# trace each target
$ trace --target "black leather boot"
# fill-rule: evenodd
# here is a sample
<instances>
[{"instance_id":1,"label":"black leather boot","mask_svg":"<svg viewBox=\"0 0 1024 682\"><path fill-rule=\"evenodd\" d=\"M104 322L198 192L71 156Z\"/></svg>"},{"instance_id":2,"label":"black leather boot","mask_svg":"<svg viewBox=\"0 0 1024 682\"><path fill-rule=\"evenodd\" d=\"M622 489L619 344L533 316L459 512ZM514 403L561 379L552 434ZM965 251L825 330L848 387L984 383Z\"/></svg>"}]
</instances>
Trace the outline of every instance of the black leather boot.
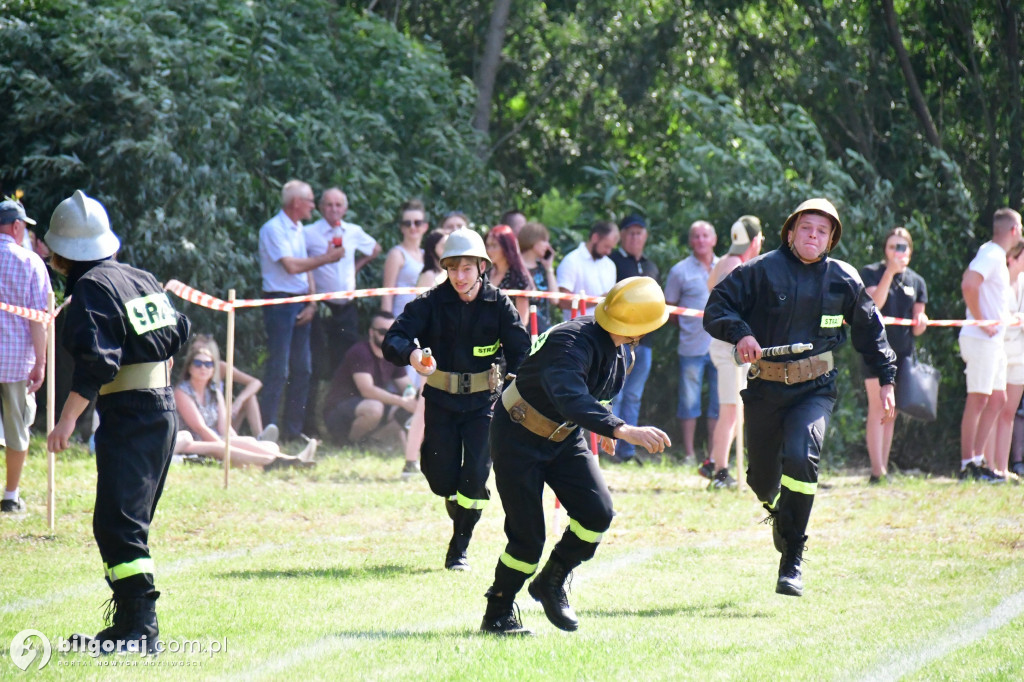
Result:
<instances>
[{"instance_id":1,"label":"black leather boot","mask_svg":"<svg viewBox=\"0 0 1024 682\"><path fill-rule=\"evenodd\" d=\"M528 592L533 598L541 603L549 621L558 628L567 631L574 631L578 629L579 622L567 599L566 584L570 577L572 568L566 565L557 555L552 554L544 567L534 580L529 585Z\"/></svg>"},{"instance_id":2,"label":"black leather boot","mask_svg":"<svg viewBox=\"0 0 1024 682\"><path fill-rule=\"evenodd\" d=\"M454 522L456 517L456 513L459 508L459 506L454 499L445 498L445 508L448 515L450 519Z\"/></svg>"},{"instance_id":3,"label":"black leather boot","mask_svg":"<svg viewBox=\"0 0 1024 682\"><path fill-rule=\"evenodd\" d=\"M802 571L801 566L803 553L807 536L803 535L784 538L784 547L780 561L776 592L783 595L800 597L803 593Z\"/></svg>"},{"instance_id":4,"label":"black leather boot","mask_svg":"<svg viewBox=\"0 0 1024 682\"><path fill-rule=\"evenodd\" d=\"M480 630L487 633L505 636L514 636L533 635L532 631L523 626L513 599L508 598L499 593L495 593L493 586L486 592L487 602L487 607L481 625Z\"/></svg>"},{"instance_id":5,"label":"black leather boot","mask_svg":"<svg viewBox=\"0 0 1024 682\"><path fill-rule=\"evenodd\" d=\"M781 524L779 514L777 509L772 509L766 502L762 505L769 515L761 522L772 527L772 531L773 543L776 551L782 553L784 548L784 543L781 531Z\"/></svg>"},{"instance_id":6,"label":"black leather boot","mask_svg":"<svg viewBox=\"0 0 1024 682\"><path fill-rule=\"evenodd\" d=\"M445 559L445 568L449 570L464 571L469 571L470 567L467 557L467 552L474 528L481 516L482 512L476 509L467 509L457 505L455 512L455 516L453 524L453 535L449 544Z\"/></svg>"}]
</instances>

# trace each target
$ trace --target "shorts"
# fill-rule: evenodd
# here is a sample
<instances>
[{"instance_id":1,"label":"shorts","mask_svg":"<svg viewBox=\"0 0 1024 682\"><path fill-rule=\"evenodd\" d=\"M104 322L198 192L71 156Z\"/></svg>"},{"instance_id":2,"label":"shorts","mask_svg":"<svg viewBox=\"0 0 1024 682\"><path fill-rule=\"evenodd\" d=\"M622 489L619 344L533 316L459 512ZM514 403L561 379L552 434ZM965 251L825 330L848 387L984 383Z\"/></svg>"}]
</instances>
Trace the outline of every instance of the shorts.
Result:
<instances>
[{"instance_id":1,"label":"shorts","mask_svg":"<svg viewBox=\"0 0 1024 682\"><path fill-rule=\"evenodd\" d=\"M959 340L961 357L966 364L965 370L967 387L967 392L987 395L991 395L993 391L1005 391L1007 382L1007 359L1005 354L1003 342L975 338L968 336L961 336Z\"/></svg>"},{"instance_id":2,"label":"shorts","mask_svg":"<svg viewBox=\"0 0 1024 682\"><path fill-rule=\"evenodd\" d=\"M740 366L736 365L733 356L734 345L713 338L708 351L717 373L718 397L719 405L737 405L740 401L740 391L747 387L747 378L750 365L747 363Z\"/></svg>"},{"instance_id":3,"label":"shorts","mask_svg":"<svg viewBox=\"0 0 1024 682\"><path fill-rule=\"evenodd\" d=\"M36 409L35 395L27 393L27 381L0 383L0 399L3 405L3 435L6 441L6 447L13 451L25 451L29 449L30 428L35 419Z\"/></svg>"},{"instance_id":4,"label":"shorts","mask_svg":"<svg viewBox=\"0 0 1024 682\"><path fill-rule=\"evenodd\" d=\"M349 437L359 404L366 399L356 396L340 402L324 411L324 419L325 425L335 440L341 444L349 444Z\"/></svg>"},{"instance_id":5,"label":"shorts","mask_svg":"<svg viewBox=\"0 0 1024 682\"><path fill-rule=\"evenodd\" d=\"M1011 360L1008 359L1006 375L1006 381L1007 385L1024 385L1024 358L1017 357Z\"/></svg>"},{"instance_id":6,"label":"shorts","mask_svg":"<svg viewBox=\"0 0 1024 682\"><path fill-rule=\"evenodd\" d=\"M680 368L677 417L681 419L695 419L701 416L701 389L705 376L707 377L709 393L708 404L706 415L709 419L718 419L719 408L717 378L717 372L711 362L710 355L706 354L699 356L679 356Z\"/></svg>"}]
</instances>

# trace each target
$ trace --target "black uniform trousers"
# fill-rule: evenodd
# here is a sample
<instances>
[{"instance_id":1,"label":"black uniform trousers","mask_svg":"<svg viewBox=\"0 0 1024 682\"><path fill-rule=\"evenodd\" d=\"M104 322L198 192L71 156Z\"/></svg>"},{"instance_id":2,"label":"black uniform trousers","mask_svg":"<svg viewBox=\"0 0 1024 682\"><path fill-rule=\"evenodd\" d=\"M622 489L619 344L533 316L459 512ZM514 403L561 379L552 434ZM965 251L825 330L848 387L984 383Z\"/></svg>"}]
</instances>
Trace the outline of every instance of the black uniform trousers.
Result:
<instances>
[{"instance_id":1,"label":"black uniform trousers","mask_svg":"<svg viewBox=\"0 0 1024 682\"><path fill-rule=\"evenodd\" d=\"M794 385L753 379L742 393L748 449L747 482L760 500L782 513L785 520L784 535L804 536L818 480L818 467L824 438L837 396L834 375Z\"/></svg>"},{"instance_id":2,"label":"black uniform trousers","mask_svg":"<svg viewBox=\"0 0 1024 682\"><path fill-rule=\"evenodd\" d=\"M614 514L611 496L598 464L579 428L559 444L540 437L513 423L500 401L496 407L490 435L491 456L495 468L497 489L506 515L505 528L508 544L496 568L495 589L510 599L539 565L545 540L545 519L543 505L543 487L547 482L570 517L570 525L552 551L570 568L593 557L602 535L610 526Z\"/></svg>"},{"instance_id":3,"label":"black uniform trousers","mask_svg":"<svg viewBox=\"0 0 1024 682\"><path fill-rule=\"evenodd\" d=\"M447 499L457 496L459 506L471 509L481 509L490 497L486 484L492 466L487 446L488 434L492 411L489 404L466 412L455 411L439 406L428 398L425 402L425 431L421 451L421 469L433 493Z\"/></svg>"},{"instance_id":4,"label":"black uniform trousers","mask_svg":"<svg viewBox=\"0 0 1024 682\"><path fill-rule=\"evenodd\" d=\"M153 571L148 543L149 528L166 479L177 432L176 416L173 409L141 408L124 400L125 393L115 394L117 402L110 406L110 396L99 396L97 408L101 416L99 428L95 432L97 484L93 523L94 534L114 595L120 598L149 597L153 591Z\"/></svg>"}]
</instances>

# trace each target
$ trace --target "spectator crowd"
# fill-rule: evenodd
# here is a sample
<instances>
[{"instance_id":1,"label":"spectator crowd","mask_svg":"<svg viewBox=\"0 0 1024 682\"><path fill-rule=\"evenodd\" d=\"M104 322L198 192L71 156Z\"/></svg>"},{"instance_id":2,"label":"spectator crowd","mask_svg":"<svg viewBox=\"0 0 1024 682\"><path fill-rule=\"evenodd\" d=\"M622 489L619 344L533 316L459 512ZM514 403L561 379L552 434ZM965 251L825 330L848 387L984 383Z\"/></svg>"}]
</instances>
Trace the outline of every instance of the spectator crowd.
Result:
<instances>
[{"instance_id":1,"label":"spectator crowd","mask_svg":"<svg viewBox=\"0 0 1024 682\"><path fill-rule=\"evenodd\" d=\"M482 277L497 289L602 296L623 279L645 275L662 285L667 304L702 311L716 285L760 255L764 239L758 217L740 215L728 231L729 246L718 249L719 230L707 220L696 220L685 231L689 252L663 273L645 252L649 235L646 217L633 213L616 222L596 220L576 248L558 255L548 227L518 210L509 210L490 229L480 229L460 210L444 214L434 227L424 201L412 197L397 209L393 246L385 252L378 238L347 219L350 199L340 187L325 188L317 198L310 184L293 179L282 186L279 211L259 229L260 296L265 299L356 291L365 266L383 255L382 279L367 286L432 288L449 276L440 262L450 234L469 228L483 236ZM285 466L312 466L319 438L341 445L380 447L404 452L403 478L419 475L419 453L424 441L424 378L410 367L399 368L385 360L384 337L417 295L388 293L363 312L353 298L263 306L266 346L261 379L235 368L233 380L240 389L228 410L222 390L226 366L212 337L198 336L188 349L174 392L179 414L178 455L187 459L222 456L224 431L232 430L232 462L269 469ZM967 320L996 320L1001 324L963 326L958 337L968 383L961 423L960 478L996 483L1024 477L1024 419L1018 415L1024 390L1024 335L1017 321L1024 320L1024 246L1019 212L1007 207L994 212L991 236L963 271L962 290ZM736 364L731 344L710 337L697 315L674 317L677 335L679 456L709 480L709 489L737 485L729 469L730 450L740 417L749 364ZM5 340L0 357L0 397L6 465L3 512L23 512L19 483L45 363L42 325L0 311L0 332ZM915 354L915 338L927 330L927 283L911 266L914 238L905 227L894 226L880 244L882 260L862 266L858 274L880 315L911 320L911 324L885 327L899 367ZM0 301L42 310L51 285L44 266L46 247L27 226L35 224L18 200L0 202ZM865 441L871 469L868 481L874 485L887 480L895 423L883 421L877 379L862 361L860 369L867 398ZM616 417L636 426L654 358L652 334L625 349L630 370L610 409ZM557 301L537 295L512 298L518 316L529 330L532 307L538 335L570 316L571 295ZM605 461L614 464L643 461L634 446L621 439ZM698 449L698 421L704 418L706 448Z\"/></svg>"}]
</instances>

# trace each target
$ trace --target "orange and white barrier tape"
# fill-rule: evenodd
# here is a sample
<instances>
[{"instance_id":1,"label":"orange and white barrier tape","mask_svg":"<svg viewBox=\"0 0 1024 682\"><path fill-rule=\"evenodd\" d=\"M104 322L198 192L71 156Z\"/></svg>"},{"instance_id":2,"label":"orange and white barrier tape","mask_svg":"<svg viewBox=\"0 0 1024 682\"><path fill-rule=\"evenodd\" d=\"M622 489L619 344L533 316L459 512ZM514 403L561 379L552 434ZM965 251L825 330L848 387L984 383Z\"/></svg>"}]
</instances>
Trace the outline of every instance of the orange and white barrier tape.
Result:
<instances>
[{"instance_id":1,"label":"orange and white barrier tape","mask_svg":"<svg viewBox=\"0 0 1024 682\"><path fill-rule=\"evenodd\" d=\"M342 300L405 294L419 295L429 289L425 287L392 287L388 288L373 288L344 292L298 295L290 297L270 299L242 299L234 301L233 308L249 308L291 303ZM223 311L227 311L233 307L231 303L199 291L177 280L169 280L164 288L183 299L206 308ZM573 301L572 310L582 309L582 314L586 314L586 304L599 304L605 297L557 292L525 290L505 290L506 294L510 296ZM925 325L936 327L990 326L996 325L1024 326L1024 320L1016 319L1008 322L993 320L928 320ZM48 322L46 312L13 307L0 302L0 309L20 314L19 310L30 314L21 315L42 322ZM669 314L690 317L703 317L703 310L668 305ZM913 320L900 318L882 317L884 325L911 326L916 324Z\"/></svg>"}]
</instances>

